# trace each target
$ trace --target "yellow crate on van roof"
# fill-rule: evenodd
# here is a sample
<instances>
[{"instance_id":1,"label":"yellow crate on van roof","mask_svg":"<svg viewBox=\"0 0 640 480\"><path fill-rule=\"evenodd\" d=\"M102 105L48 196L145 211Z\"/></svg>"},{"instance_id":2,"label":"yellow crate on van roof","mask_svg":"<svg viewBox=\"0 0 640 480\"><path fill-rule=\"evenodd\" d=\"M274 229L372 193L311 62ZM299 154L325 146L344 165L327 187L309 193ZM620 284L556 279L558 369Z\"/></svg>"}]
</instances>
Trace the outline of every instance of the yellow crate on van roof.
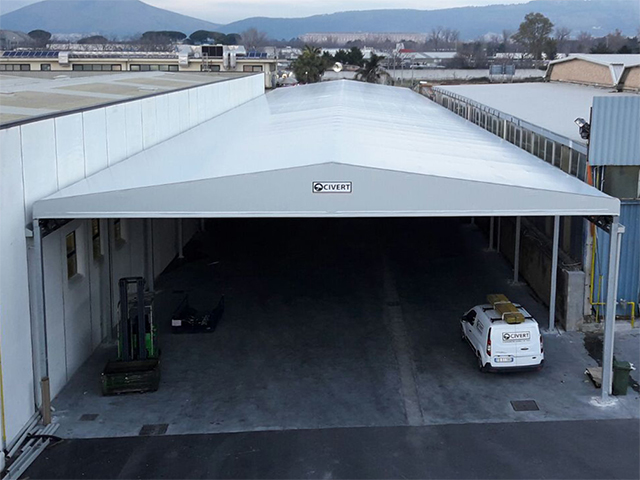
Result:
<instances>
[{"instance_id":1,"label":"yellow crate on van roof","mask_svg":"<svg viewBox=\"0 0 640 480\"><path fill-rule=\"evenodd\" d=\"M497 313L499 313L504 321L509 324L519 324L525 322L525 317L513 303L503 294L491 294L487 296L487 300L492 306Z\"/></svg>"}]
</instances>

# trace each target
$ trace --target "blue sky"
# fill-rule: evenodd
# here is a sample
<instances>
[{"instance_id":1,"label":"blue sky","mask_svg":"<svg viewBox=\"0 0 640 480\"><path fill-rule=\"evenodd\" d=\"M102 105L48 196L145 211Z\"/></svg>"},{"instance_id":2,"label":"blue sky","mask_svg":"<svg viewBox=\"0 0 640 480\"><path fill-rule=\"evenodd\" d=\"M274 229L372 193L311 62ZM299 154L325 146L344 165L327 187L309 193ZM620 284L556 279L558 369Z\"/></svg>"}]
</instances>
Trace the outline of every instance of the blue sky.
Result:
<instances>
[{"instance_id":1,"label":"blue sky","mask_svg":"<svg viewBox=\"0 0 640 480\"><path fill-rule=\"evenodd\" d=\"M341 1L331 0L322 1L316 0L224 0L220 1L204 0L142 0L152 5L218 23L227 23L249 17L258 16L281 17L295 17L329 13L348 10L358 10L392 8L436 9L466 6L477 6L495 4L504 4L525 3L530 0L385 0L345 0Z\"/></svg>"}]
</instances>

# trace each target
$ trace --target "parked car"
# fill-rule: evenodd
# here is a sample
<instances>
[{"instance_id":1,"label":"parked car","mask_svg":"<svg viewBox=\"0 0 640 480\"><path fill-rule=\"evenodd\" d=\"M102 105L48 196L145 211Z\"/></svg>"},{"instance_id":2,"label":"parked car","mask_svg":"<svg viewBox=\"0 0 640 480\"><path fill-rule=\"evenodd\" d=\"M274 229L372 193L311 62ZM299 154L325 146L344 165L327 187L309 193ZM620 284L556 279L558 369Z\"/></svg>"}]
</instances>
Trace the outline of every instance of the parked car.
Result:
<instances>
[{"instance_id":1,"label":"parked car","mask_svg":"<svg viewBox=\"0 0 640 480\"><path fill-rule=\"evenodd\" d=\"M544 363L543 341L537 321L520 305L511 303L504 295L489 295L490 303L476 306L464 314L461 319L462 339L467 341L476 355L479 369L484 372L540 370Z\"/></svg>"}]
</instances>

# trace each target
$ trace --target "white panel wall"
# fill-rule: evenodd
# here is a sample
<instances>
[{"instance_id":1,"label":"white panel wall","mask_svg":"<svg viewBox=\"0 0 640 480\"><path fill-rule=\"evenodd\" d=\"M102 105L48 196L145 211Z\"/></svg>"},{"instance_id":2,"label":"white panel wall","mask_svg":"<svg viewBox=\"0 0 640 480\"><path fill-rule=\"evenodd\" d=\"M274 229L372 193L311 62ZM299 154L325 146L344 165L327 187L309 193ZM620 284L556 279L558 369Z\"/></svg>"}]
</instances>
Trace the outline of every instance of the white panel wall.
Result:
<instances>
[{"instance_id":1,"label":"white panel wall","mask_svg":"<svg viewBox=\"0 0 640 480\"><path fill-rule=\"evenodd\" d=\"M83 129L84 135L83 139L85 159L85 169L87 177L101 170L106 169L109 163L107 141L107 126L106 109L98 109L82 113L83 119Z\"/></svg>"},{"instance_id":2,"label":"white panel wall","mask_svg":"<svg viewBox=\"0 0 640 480\"><path fill-rule=\"evenodd\" d=\"M124 104L119 104L105 109L107 128L106 127L107 139L107 145L108 161L109 165L113 165L125 159L127 155L128 145L127 145L126 122L125 108Z\"/></svg>"},{"instance_id":3,"label":"white panel wall","mask_svg":"<svg viewBox=\"0 0 640 480\"><path fill-rule=\"evenodd\" d=\"M27 262L27 250L24 231L24 195L22 177L21 141L19 128L9 130L0 130L0 337L0 347L2 358L3 388L7 438L12 439L19 431L35 411L33 398L34 392Z\"/></svg>"},{"instance_id":4,"label":"white panel wall","mask_svg":"<svg viewBox=\"0 0 640 480\"><path fill-rule=\"evenodd\" d=\"M45 292L49 369L52 396L56 396L93 350L93 330L96 326L96 322L92 321L91 296L91 270L89 246L89 221L74 221L45 237L43 243L46 278ZM66 234L76 231L78 274L71 279L67 279L66 254Z\"/></svg>"},{"instance_id":5,"label":"white panel wall","mask_svg":"<svg viewBox=\"0 0 640 480\"><path fill-rule=\"evenodd\" d=\"M28 259L32 276L37 270L33 261L33 249L28 250L24 229L32 224L32 203L122 160L128 156L150 147L264 93L264 84L261 75L232 80L26 124L0 131L0 280L0 335L7 435L10 442L35 411L31 334L30 301ZM74 222L46 237L43 244L45 268L45 294L50 376L53 395L57 394L109 331L108 320L111 316L112 297L117 303L117 280L120 276L143 275L145 271L144 233L142 220L125 222L129 237L125 243L113 251L115 295L111 295L108 276L108 247L105 243L105 259L95 261L92 255L90 222ZM157 254L153 257L156 276L170 263L177 253L176 237L169 232L175 232L175 220L153 222ZM68 282L66 276L64 233L76 228L81 275ZM108 222L104 219L102 233L105 242ZM185 240L191 237L185 231Z\"/></svg>"},{"instance_id":6,"label":"white panel wall","mask_svg":"<svg viewBox=\"0 0 640 480\"><path fill-rule=\"evenodd\" d=\"M85 177L84 131L82 113L55 118L56 155L58 176L58 188L64 188L72 184L77 182Z\"/></svg>"},{"instance_id":7,"label":"white panel wall","mask_svg":"<svg viewBox=\"0 0 640 480\"><path fill-rule=\"evenodd\" d=\"M58 187L57 165L55 131L55 123L53 119L49 119L15 128L20 130L22 145L22 159L24 183L24 193L26 224L30 223L31 215L31 207L34 202L57 191Z\"/></svg>"}]
</instances>

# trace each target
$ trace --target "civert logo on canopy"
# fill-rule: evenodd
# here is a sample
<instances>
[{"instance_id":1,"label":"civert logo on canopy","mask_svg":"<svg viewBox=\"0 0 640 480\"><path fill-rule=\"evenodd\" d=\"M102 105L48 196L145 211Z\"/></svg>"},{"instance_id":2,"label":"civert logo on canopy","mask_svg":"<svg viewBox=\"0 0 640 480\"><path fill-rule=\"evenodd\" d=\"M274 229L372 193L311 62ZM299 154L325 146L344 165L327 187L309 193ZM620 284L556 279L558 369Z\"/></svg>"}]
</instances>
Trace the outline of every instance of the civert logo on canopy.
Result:
<instances>
[{"instance_id":1,"label":"civert logo on canopy","mask_svg":"<svg viewBox=\"0 0 640 480\"><path fill-rule=\"evenodd\" d=\"M339 194L352 193L352 182L312 182L312 189L313 193L331 194L332 193Z\"/></svg>"}]
</instances>

